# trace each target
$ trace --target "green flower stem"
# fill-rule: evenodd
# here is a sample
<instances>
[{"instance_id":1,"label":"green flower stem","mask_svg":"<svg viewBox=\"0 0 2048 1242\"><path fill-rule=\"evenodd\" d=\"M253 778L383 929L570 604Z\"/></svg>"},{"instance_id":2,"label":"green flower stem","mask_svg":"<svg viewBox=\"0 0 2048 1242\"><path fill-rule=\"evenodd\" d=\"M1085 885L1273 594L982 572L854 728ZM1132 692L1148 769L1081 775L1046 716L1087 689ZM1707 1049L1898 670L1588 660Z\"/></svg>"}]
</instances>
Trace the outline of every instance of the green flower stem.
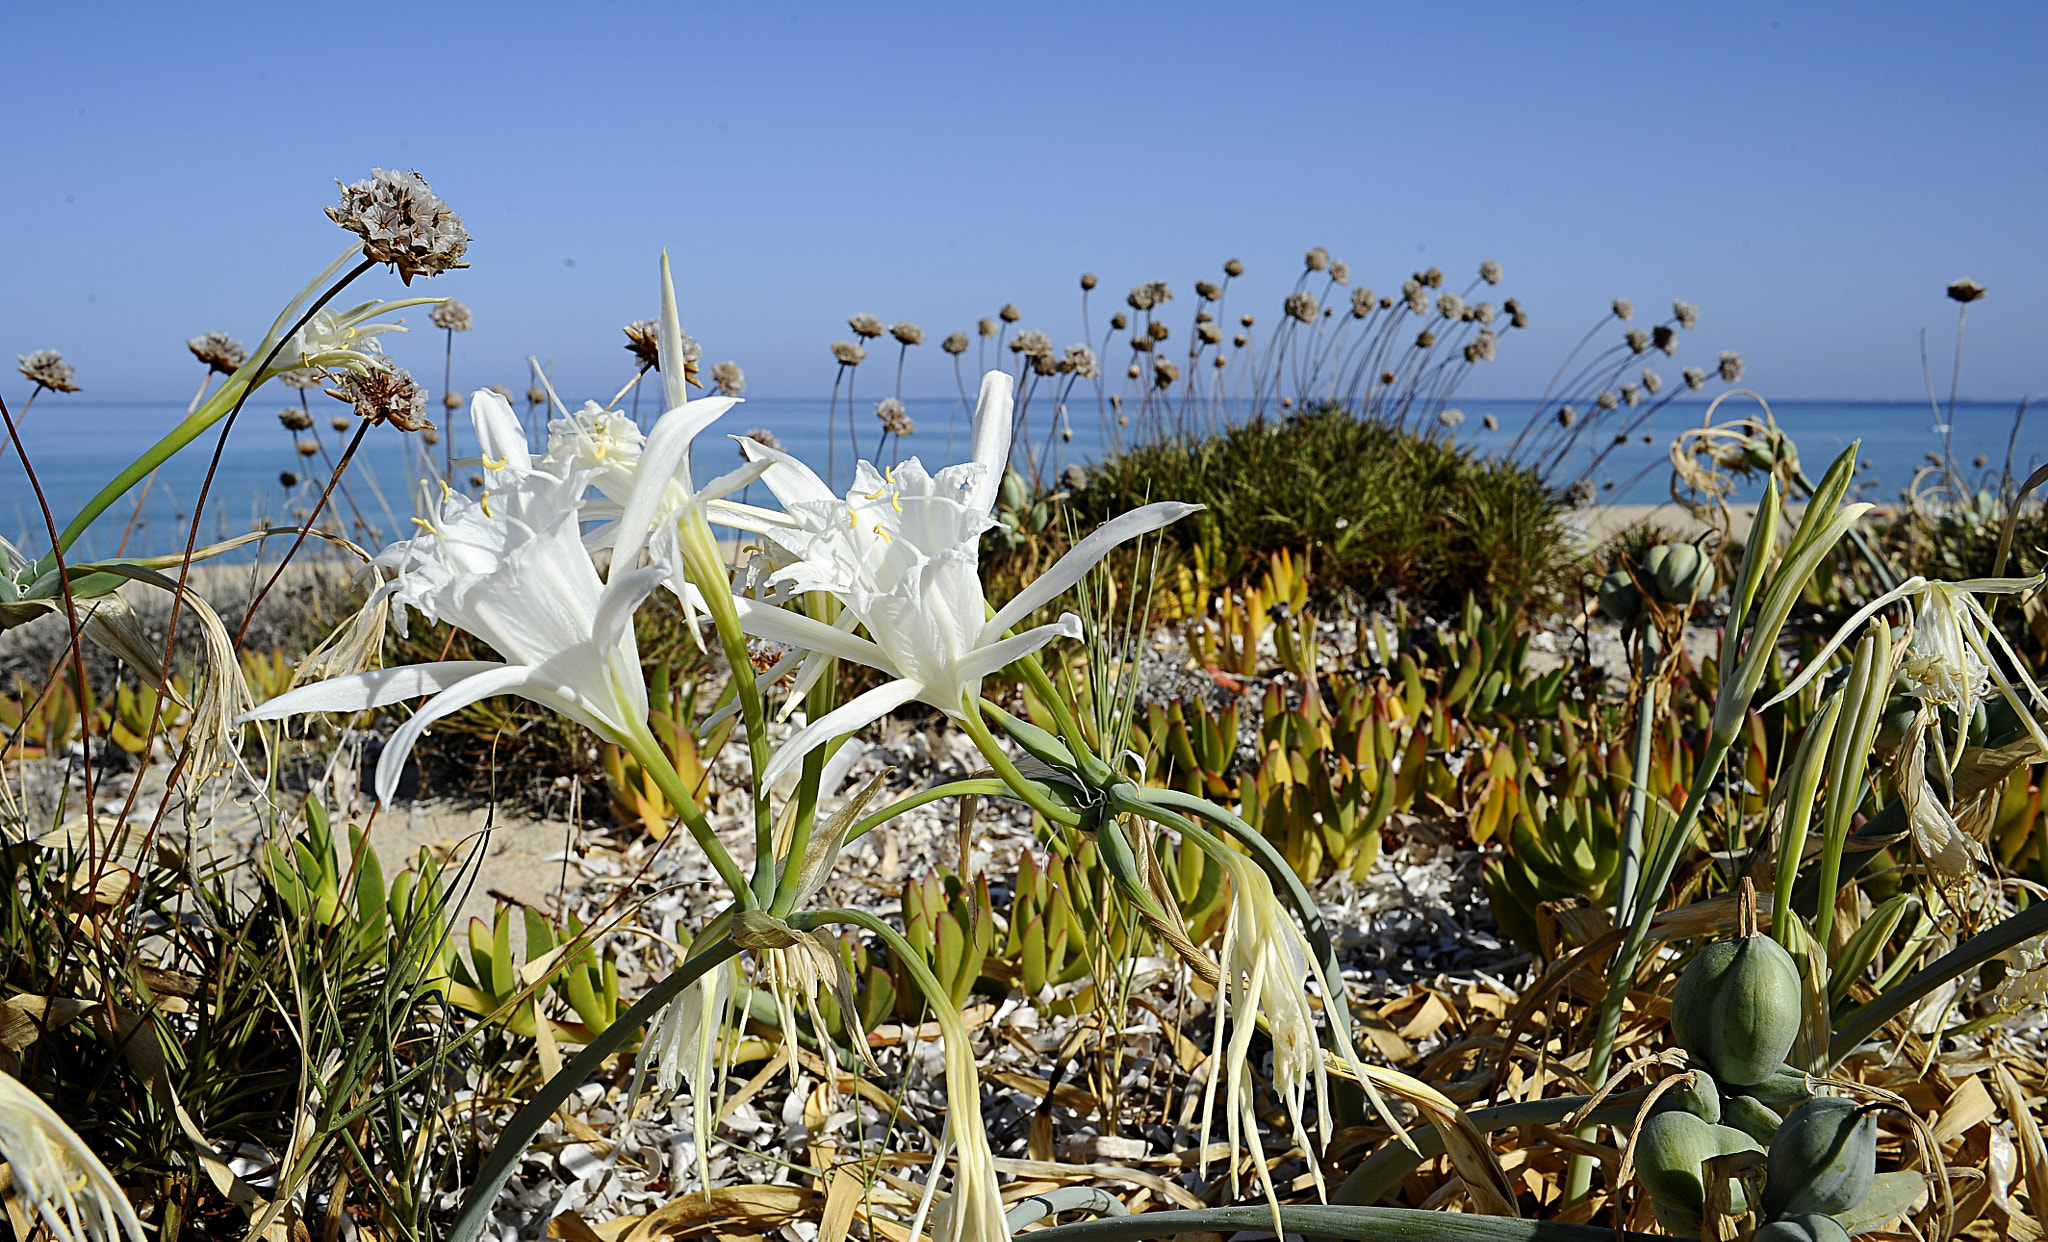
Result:
<instances>
[{"instance_id":1,"label":"green flower stem","mask_svg":"<svg viewBox=\"0 0 2048 1242\"><path fill-rule=\"evenodd\" d=\"M745 876L710 826L703 812L656 740L643 728L622 739L628 750L654 778L664 797L677 811L686 828L697 842L731 890L742 909L759 908Z\"/></svg>"},{"instance_id":2,"label":"green flower stem","mask_svg":"<svg viewBox=\"0 0 2048 1242\"><path fill-rule=\"evenodd\" d=\"M1830 896L1816 905L1813 934L1822 962L1827 959L1836 902L1833 896L1840 887L1842 862L1855 811L1861 800L1868 761L1891 689L1891 641L1888 623L1879 618L1858 645L1844 697L1843 715L1829 749L1830 790L1824 818L1824 833L1820 863L1820 891Z\"/></svg>"},{"instance_id":3,"label":"green flower stem","mask_svg":"<svg viewBox=\"0 0 2048 1242\"><path fill-rule=\"evenodd\" d=\"M823 769L828 759L828 747L817 747L805 756L801 766L790 843L785 856L786 862L777 879L769 911L779 917L788 916L799 897L796 890L815 826L815 814Z\"/></svg>"},{"instance_id":4,"label":"green flower stem","mask_svg":"<svg viewBox=\"0 0 2048 1242\"><path fill-rule=\"evenodd\" d=\"M878 811L859 820L850 828L847 837L849 843L895 818L920 806L954 797L967 796L998 797L1012 795L1012 790L1006 782L993 778L975 778L943 784L908 794Z\"/></svg>"},{"instance_id":5,"label":"green flower stem","mask_svg":"<svg viewBox=\"0 0 2048 1242\"><path fill-rule=\"evenodd\" d=\"M1026 682L1053 714L1058 731L1077 761L1082 778L1092 785L1100 786L1112 780L1115 774L1089 747L1087 738L1065 697L1053 683L1036 656L1032 655L1016 661L1013 666L1021 672Z\"/></svg>"},{"instance_id":6,"label":"green flower stem","mask_svg":"<svg viewBox=\"0 0 2048 1242\"><path fill-rule=\"evenodd\" d=\"M1631 923L1644 845L1644 826L1647 809L1648 783L1659 687L1655 669L1659 661L1655 628L1646 627L1643 632L1642 664L1650 673L1639 700L1632 754L1633 767L1622 834L1623 850L1620 866L1616 923L1622 925Z\"/></svg>"},{"instance_id":7,"label":"green flower stem","mask_svg":"<svg viewBox=\"0 0 2048 1242\"><path fill-rule=\"evenodd\" d=\"M756 681L746 639L731 594L731 580L701 509L693 506L682 519L681 541L687 576L695 582L712 618L740 702L749 745L751 769L757 781L770 759L765 700ZM766 907L773 902L777 879L772 802L766 789L755 789L756 854L752 889L755 907Z\"/></svg>"},{"instance_id":8,"label":"green flower stem","mask_svg":"<svg viewBox=\"0 0 2048 1242\"><path fill-rule=\"evenodd\" d=\"M1082 815L1058 804L1037 784L1025 778L1006 753L981 717L978 699L970 698L958 720L993 768L1001 777L1012 793L1050 821L1074 828L1084 823Z\"/></svg>"},{"instance_id":9,"label":"green flower stem","mask_svg":"<svg viewBox=\"0 0 2048 1242\"><path fill-rule=\"evenodd\" d=\"M2048 933L2048 901L2037 901L2034 905L1960 945L1857 1010L1837 1028L1828 1048L1830 1064L1838 1062L1893 1018L1929 994L1959 976L2037 936Z\"/></svg>"},{"instance_id":10,"label":"green flower stem","mask_svg":"<svg viewBox=\"0 0 2048 1242\"><path fill-rule=\"evenodd\" d=\"M1374 1242L1669 1242L1662 1236L1604 1227L1404 1208L1332 1206L1258 1206L1151 1212L1092 1220L1035 1231L1028 1235L1036 1242L1129 1242L1175 1235L1208 1233L1226 1235L1241 1231L1272 1232L1277 1214L1283 1234Z\"/></svg>"},{"instance_id":11,"label":"green flower stem","mask_svg":"<svg viewBox=\"0 0 2048 1242\"><path fill-rule=\"evenodd\" d=\"M1130 799L1138 804L1127 809L1200 838L1210 835L1177 814L1169 821L1159 818L1158 811L1167 807L1209 820L1242 845L1255 861L1259 862L1279 890L1285 892L1302 921L1306 937L1317 954L1332 988L1341 987L1341 972L1328 931L1312 893L1270 841L1240 817L1211 802L1184 791L1148 788Z\"/></svg>"},{"instance_id":12,"label":"green flower stem","mask_svg":"<svg viewBox=\"0 0 2048 1242\"><path fill-rule=\"evenodd\" d=\"M832 909L795 915L787 920L788 926L796 931L809 931L821 926L836 924L856 926L879 937L906 971L919 991L923 994L947 1044L956 1049L969 1049L968 1035L958 1009L921 954L910 945L901 933L876 916L863 911L848 909ZM960 1101L956 1108L979 1108L979 1101Z\"/></svg>"},{"instance_id":13,"label":"green flower stem","mask_svg":"<svg viewBox=\"0 0 2048 1242\"><path fill-rule=\"evenodd\" d=\"M1784 800L1773 891L1772 938L1790 951L1790 939L1794 917L1793 893L1808 834L1813 804L1824 767L1822 760L1838 727L1846 694L1832 695L1809 724L1790 775L1792 793ZM1835 857L1839 873L1839 850Z\"/></svg>"},{"instance_id":14,"label":"green flower stem","mask_svg":"<svg viewBox=\"0 0 2048 1242\"><path fill-rule=\"evenodd\" d=\"M475 1242L490 1220L490 1208L537 1132L584 1081L601 1071L604 1063L684 989L707 972L738 954L740 947L729 938L720 938L689 957L601 1033L554 1076L507 1122L469 1191L446 1238L447 1242Z\"/></svg>"}]
</instances>

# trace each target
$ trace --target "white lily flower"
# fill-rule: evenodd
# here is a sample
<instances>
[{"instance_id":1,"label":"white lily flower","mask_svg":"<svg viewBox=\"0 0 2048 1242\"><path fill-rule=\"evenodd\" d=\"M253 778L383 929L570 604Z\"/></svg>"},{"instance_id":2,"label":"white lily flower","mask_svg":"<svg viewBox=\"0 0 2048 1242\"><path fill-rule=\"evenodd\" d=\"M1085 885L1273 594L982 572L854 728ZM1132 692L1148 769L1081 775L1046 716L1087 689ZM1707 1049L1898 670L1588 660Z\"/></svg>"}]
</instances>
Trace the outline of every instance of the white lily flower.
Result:
<instances>
[{"instance_id":1,"label":"white lily flower","mask_svg":"<svg viewBox=\"0 0 2048 1242\"><path fill-rule=\"evenodd\" d=\"M762 522L760 531L796 560L776 576L794 591L826 590L842 600L845 624L865 626L867 637L755 600L737 599L742 627L755 636L877 668L894 678L811 722L784 743L762 777L771 783L819 743L852 732L915 699L960 718L985 677L1059 637L1080 638L1080 619L1069 612L1057 621L1005 638L1010 628L1076 583L1116 545L1177 520L1202 506L1168 501L1148 505L1106 522L990 617L978 571L979 536L998 523L991 515L1010 444L1012 379L991 371L983 381L975 417L974 460L930 475L914 457L884 475L868 462L858 463L855 484L842 501L795 458L748 440L741 448L767 469L760 476L783 503L793 524Z\"/></svg>"},{"instance_id":2,"label":"white lily flower","mask_svg":"<svg viewBox=\"0 0 2048 1242\"><path fill-rule=\"evenodd\" d=\"M1943 748L1946 766L1952 771L1961 758L1965 733L1978 704L1988 701L1994 689L2012 707L2038 748L2048 755L2048 738L2034 712L2048 709L2048 699L1976 597L1983 594L2017 594L2042 586L2044 575L2027 578L1974 579L1939 583L1917 575L1870 602L1855 614L1771 703L1791 698L1824 669L1831 654L1879 610L1904 600L1912 611L1910 647L1903 664L1914 695L1929 706L1948 707L1956 714L1955 745ZM1991 650L1993 642L2005 655L2015 677L2009 679Z\"/></svg>"},{"instance_id":3,"label":"white lily flower","mask_svg":"<svg viewBox=\"0 0 2048 1242\"><path fill-rule=\"evenodd\" d=\"M380 593L436 622L444 620L488 642L506 661L449 661L368 672L305 686L268 701L242 720L275 719L311 712L365 710L425 694L434 696L392 734L379 761L375 784L380 800L392 799L405 761L427 725L472 703L507 692L534 700L584 724L605 739L638 749L651 742L646 721L648 706L631 621L636 608L670 575L667 564L637 565L641 539L630 540L630 553L614 556L609 582L600 579L580 536L581 502L592 473L555 474L534 465L511 407L493 392L479 391L472 402L472 418L495 489L475 500L446 490L421 536L387 547L374 561L396 572ZM626 508L652 512L642 493L662 490L667 480L645 472L637 477Z\"/></svg>"},{"instance_id":4,"label":"white lily flower","mask_svg":"<svg viewBox=\"0 0 2048 1242\"><path fill-rule=\"evenodd\" d=\"M686 1074L691 1092L692 1129L701 1188L710 1189L709 1149L714 1117L722 1097L726 1066L719 1055L722 1034L729 1023L739 973L737 960L726 960L708 970L670 1002L653 1022L636 1061L636 1074L653 1068L659 1093L672 1097Z\"/></svg>"},{"instance_id":5,"label":"white lily flower","mask_svg":"<svg viewBox=\"0 0 2048 1242\"><path fill-rule=\"evenodd\" d=\"M10 1075L0 1071L0 1155L12 1172L13 1193L59 1242L112 1242L124 1235L132 1242L145 1242L145 1232L136 1212L110 1172L78 1135L44 1101Z\"/></svg>"}]
</instances>

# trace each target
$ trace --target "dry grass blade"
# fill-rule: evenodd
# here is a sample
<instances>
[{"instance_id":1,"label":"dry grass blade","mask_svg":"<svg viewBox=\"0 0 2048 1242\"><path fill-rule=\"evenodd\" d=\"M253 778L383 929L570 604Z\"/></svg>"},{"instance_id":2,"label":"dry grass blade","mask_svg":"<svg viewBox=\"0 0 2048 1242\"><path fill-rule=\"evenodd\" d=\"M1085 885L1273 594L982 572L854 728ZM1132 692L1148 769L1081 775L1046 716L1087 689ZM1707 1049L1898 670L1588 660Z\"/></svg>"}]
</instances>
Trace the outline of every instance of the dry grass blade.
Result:
<instances>
[{"instance_id":1,"label":"dry grass blade","mask_svg":"<svg viewBox=\"0 0 2048 1242\"><path fill-rule=\"evenodd\" d=\"M1399 1071L1354 1062L1326 1052L1326 1068L1334 1075L1357 1081L1361 1072L1367 1081L1360 1083L1387 1091L1418 1109L1436 1130L1473 1203L1482 1215L1519 1217L1514 1188L1487 1138L1472 1122L1461 1107L1430 1085Z\"/></svg>"}]
</instances>

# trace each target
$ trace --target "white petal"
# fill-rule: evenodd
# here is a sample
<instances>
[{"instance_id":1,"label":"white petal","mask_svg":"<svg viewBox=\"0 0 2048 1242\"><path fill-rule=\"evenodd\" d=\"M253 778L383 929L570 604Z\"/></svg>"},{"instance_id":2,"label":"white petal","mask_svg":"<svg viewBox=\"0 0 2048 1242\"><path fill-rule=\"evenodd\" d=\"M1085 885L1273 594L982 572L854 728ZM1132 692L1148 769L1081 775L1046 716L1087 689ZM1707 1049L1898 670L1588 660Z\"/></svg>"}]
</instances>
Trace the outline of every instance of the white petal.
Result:
<instances>
[{"instance_id":1,"label":"white petal","mask_svg":"<svg viewBox=\"0 0 2048 1242\"><path fill-rule=\"evenodd\" d=\"M660 369L667 405L671 410L688 403L687 368L682 357L682 336L669 259L664 249L660 262L661 292L658 337L658 357L664 364Z\"/></svg>"},{"instance_id":2,"label":"white petal","mask_svg":"<svg viewBox=\"0 0 2048 1242\"><path fill-rule=\"evenodd\" d=\"M1014 661L1037 650L1059 637L1078 639L1084 635L1080 620L1074 613L1065 613L1057 622L1037 627L977 648L967 654L961 661L958 677L963 684L970 684L999 670Z\"/></svg>"},{"instance_id":3,"label":"white petal","mask_svg":"<svg viewBox=\"0 0 2048 1242\"><path fill-rule=\"evenodd\" d=\"M1123 514L1106 523L1077 544L1041 576L1025 587L981 629L982 642L989 642L1075 584L1116 545L1169 524L1205 506L1180 502L1157 502Z\"/></svg>"},{"instance_id":4,"label":"white petal","mask_svg":"<svg viewBox=\"0 0 2048 1242\"><path fill-rule=\"evenodd\" d=\"M319 712L349 712L360 711L442 691L469 678L506 665L495 661L447 661L365 672L303 686L269 700L239 718L237 723Z\"/></svg>"},{"instance_id":5,"label":"white petal","mask_svg":"<svg viewBox=\"0 0 2048 1242\"><path fill-rule=\"evenodd\" d=\"M735 398L715 397L680 405L664 414L648 435L617 532L614 565L631 569L648 536L671 481L679 481L687 494L692 484L687 475L690 448L695 435L735 404Z\"/></svg>"},{"instance_id":6,"label":"white petal","mask_svg":"<svg viewBox=\"0 0 2048 1242\"><path fill-rule=\"evenodd\" d=\"M471 413L484 464L491 469L508 469L518 475L531 470L531 458L524 430L505 398L487 389L475 392L472 400Z\"/></svg>"},{"instance_id":7,"label":"white petal","mask_svg":"<svg viewBox=\"0 0 2048 1242\"><path fill-rule=\"evenodd\" d=\"M700 499L709 502L741 490L763 476L770 468L773 463L765 462L751 462L712 480L696 493Z\"/></svg>"},{"instance_id":8,"label":"white petal","mask_svg":"<svg viewBox=\"0 0 2048 1242\"><path fill-rule=\"evenodd\" d=\"M481 700L522 687L532 678L532 669L521 665L492 665L492 670L480 673L456 684L422 705L417 713L398 727L387 742L378 762L375 782L378 800L388 806L395 795L404 764L426 727L436 720Z\"/></svg>"},{"instance_id":9,"label":"white petal","mask_svg":"<svg viewBox=\"0 0 2048 1242\"><path fill-rule=\"evenodd\" d=\"M1840 626L1833 637L1804 666L1801 671L1781 692L1760 706L1759 710L1772 706L1797 694L1817 675L1828 667L1828 660L1835 650L1858 631L1865 621L1898 600L1923 592L1929 584L1924 577L1915 575L1892 590L1871 601Z\"/></svg>"},{"instance_id":10,"label":"white petal","mask_svg":"<svg viewBox=\"0 0 2048 1242\"><path fill-rule=\"evenodd\" d=\"M735 597L742 630L754 636L828 654L895 674L896 670L878 645L810 617L741 597Z\"/></svg>"},{"instance_id":11,"label":"white petal","mask_svg":"<svg viewBox=\"0 0 2048 1242\"><path fill-rule=\"evenodd\" d=\"M759 779L762 784L771 785L785 772L801 762L808 752L833 737L853 732L885 716L896 708L916 699L923 690L922 683L898 679L860 695L800 729L782 744Z\"/></svg>"},{"instance_id":12,"label":"white petal","mask_svg":"<svg viewBox=\"0 0 2048 1242\"><path fill-rule=\"evenodd\" d=\"M1012 438L1012 404L1014 381L1004 372L997 370L985 373L979 391L973 426L973 461L985 466L985 472L969 489L966 503L984 513L992 512L1007 466Z\"/></svg>"},{"instance_id":13,"label":"white petal","mask_svg":"<svg viewBox=\"0 0 2048 1242\"><path fill-rule=\"evenodd\" d=\"M777 499L786 506L806 502L828 503L839 499L828 486L806 465L787 453L743 436L736 438L743 453L750 459L771 462L771 468L764 476L764 480Z\"/></svg>"},{"instance_id":14,"label":"white petal","mask_svg":"<svg viewBox=\"0 0 2048 1242\"><path fill-rule=\"evenodd\" d=\"M599 652L609 652L630 628L633 615L649 595L661 586L671 573L670 566L658 562L629 573L608 583L600 597L592 628L592 644Z\"/></svg>"}]
</instances>

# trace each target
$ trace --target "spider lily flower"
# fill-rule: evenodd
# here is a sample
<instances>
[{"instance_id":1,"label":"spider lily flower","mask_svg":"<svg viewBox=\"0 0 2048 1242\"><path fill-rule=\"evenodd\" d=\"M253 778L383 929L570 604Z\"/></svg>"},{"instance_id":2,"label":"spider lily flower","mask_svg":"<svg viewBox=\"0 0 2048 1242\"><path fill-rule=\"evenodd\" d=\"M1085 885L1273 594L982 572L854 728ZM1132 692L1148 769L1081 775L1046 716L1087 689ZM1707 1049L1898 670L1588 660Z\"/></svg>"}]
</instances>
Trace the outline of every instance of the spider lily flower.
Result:
<instances>
[{"instance_id":1,"label":"spider lily flower","mask_svg":"<svg viewBox=\"0 0 2048 1242\"><path fill-rule=\"evenodd\" d=\"M581 503L591 472L558 475L533 465L508 404L487 390L475 395L471 413L493 482L501 486L474 500L445 489L421 536L385 548L373 561L396 572L379 593L435 622L444 620L481 638L506 661L445 661L363 673L307 685L268 701L240 719L275 719L311 712L367 710L424 694L434 696L389 738L375 777L379 799L392 799L405 760L428 724L472 703L507 692L531 699L589 727L601 737L643 754L653 744L646 721L648 706L631 620L639 606L671 573L664 562L638 567L639 539L628 556L614 556L609 581L600 579L580 536ZM636 477L627 508L652 512L642 493L664 489L668 480L645 472ZM400 609L396 620L403 634L406 614Z\"/></svg>"},{"instance_id":2,"label":"spider lily flower","mask_svg":"<svg viewBox=\"0 0 2048 1242\"><path fill-rule=\"evenodd\" d=\"M877 668L894 678L806 725L783 744L763 775L770 783L828 738L850 733L911 701L921 700L956 718L965 714L983 678L1059 637L1079 638L1083 632L1075 614L1006 638L1009 629L1073 585L1118 544L1178 520L1201 506L1163 501L1118 516L1084 539L991 617L977 570L980 535L998 523L991 515L1009 449L1012 379L998 371L984 377L975 417L974 460L929 474L914 457L884 475L868 462L858 463L855 483L844 499L836 498L814 474L787 455L750 441L741 446L754 461L770 464L760 477L783 502L790 522L761 522L758 530L794 559L775 576L793 591L827 591L837 596L867 637L755 600L737 599L742 627L751 635Z\"/></svg>"},{"instance_id":3,"label":"spider lily flower","mask_svg":"<svg viewBox=\"0 0 2048 1242\"><path fill-rule=\"evenodd\" d=\"M943 1056L946 1096L950 1103L939 1149L941 1162L949 1144L953 1149L955 1166L950 1196L939 1204L933 1216L934 1236L941 1242L1007 1242L1012 1237L1006 1222L993 1156L980 1106L980 1073L969 1038L957 1012L938 1012L943 1034Z\"/></svg>"},{"instance_id":4,"label":"spider lily flower","mask_svg":"<svg viewBox=\"0 0 2048 1242\"><path fill-rule=\"evenodd\" d=\"M1952 772L1961 758L1965 733L1976 707L1996 692L2008 702L2041 752L2048 753L2048 737L2034 713L2048 708L2048 697L2032 679L2025 663L2014 651L1976 596L1987 594L2017 594L2042 586L2044 575L2027 578L1990 578L1938 583L1917 575L1877 598L1853 615L1772 703L1792 697L1823 670L1834 651L1868 619L1892 604L1905 601L1912 615L1910 645L1902 665L1913 695L1929 707L1948 707L1956 714L1955 745L1942 747L1946 767ZM1991 649L1994 642L2015 674L2009 679Z\"/></svg>"},{"instance_id":5,"label":"spider lily flower","mask_svg":"<svg viewBox=\"0 0 2048 1242\"><path fill-rule=\"evenodd\" d=\"M719 1054L720 1036L729 1022L738 973L737 961L729 960L716 965L683 990L650 1025L650 1036L644 1041L636 1063L636 1074L653 1068L659 1092L673 1096L686 1074L692 1095L692 1125L701 1189L710 1191L709 1149L713 1118L723 1094L722 1083L727 1067Z\"/></svg>"},{"instance_id":6,"label":"spider lily flower","mask_svg":"<svg viewBox=\"0 0 2048 1242\"><path fill-rule=\"evenodd\" d=\"M107 1168L73 1130L46 1103L9 1074L0 1071L0 1155L12 1171L13 1191L59 1242L110 1242L124 1234L132 1242L145 1242L145 1233L137 1214Z\"/></svg>"},{"instance_id":7,"label":"spider lily flower","mask_svg":"<svg viewBox=\"0 0 2048 1242\"><path fill-rule=\"evenodd\" d=\"M1222 949L1210 1077L1204 1091L1202 1135L1209 1134L1220 1075L1223 1080L1233 1195L1237 1185L1238 1152L1245 1139L1259 1146L1256 1086L1247 1070L1256 1016L1265 1016L1272 1042L1272 1085L1286 1107L1296 1141L1305 1152L1314 1150L1301 1123L1309 1089L1313 1087L1324 1147L1332 1137L1326 1071L1306 983L1313 980L1329 1003L1343 1004L1342 981L1329 981L1299 926L1275 895L1268 877L1252 859L1224 849L1210 854L1229 872L1232 898ZM1333 1021L1332 1034L1341 1055L1351 1064L1359 1081L1371 1089L1342 1025ZM1266 1197L1277 1208L1277 1192L1265 1159L1255 1162ZM1226 1046L1225 1017L1235 1012ZM1315 1181L1322 1192L1320 1172Z\"/></svg>"}]
</instances>

